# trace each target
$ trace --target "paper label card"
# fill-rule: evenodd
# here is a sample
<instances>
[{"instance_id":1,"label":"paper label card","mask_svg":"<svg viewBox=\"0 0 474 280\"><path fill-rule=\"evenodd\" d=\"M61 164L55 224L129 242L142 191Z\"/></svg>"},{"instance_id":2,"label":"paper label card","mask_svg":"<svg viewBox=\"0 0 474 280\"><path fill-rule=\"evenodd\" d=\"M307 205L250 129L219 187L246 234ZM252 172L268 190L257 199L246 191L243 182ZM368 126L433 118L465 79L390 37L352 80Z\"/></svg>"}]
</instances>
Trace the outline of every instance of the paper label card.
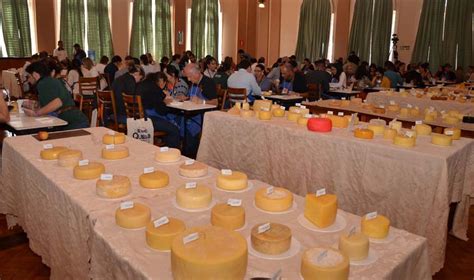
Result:
<instances>
[{"instance_id":1,"label":"paper label card","mask_svg":"<svg viewBox=\"0 0 474 280\"><path fill-rule=\"evenodd\" d=\"M335 113L332 111L328 111L327 114L329 115L333 115Z\"/></svg>"},{"instance_id":2,"label":"paper label card","mask_svg":"<svg viewBox=\"0 0 474 280\"><path fill-rule=\"evenodd\" d=\"M454 135L454 131L450 130L446 130L448 131L445 131L445 135L451 136Z\"/></svg>"},{"instance_id":3,"label":"paper label card","mask_svg":"<svg viewBox=\"0 0 474 280\"><path fill-rule=\"evenodd\" d=\"M222 175L232 175L232 170L230 169L222 169L221 172Z\"/></svg>"},{"instance_id":4,"label":"paper label card","mask_svg":"<svg viewBox=\"0 0 474 280\"><path fill-rule=\"evenodd\" d=\"M353 225L348 235L348 237L350 237L356 233L356 227L354 226Z\"/></svg>"},{"instance_id":5,"label":"paper label card","mask_svg":"<svg viewBox=\"0 0 474 280\"><path fill-rule=\"evenodd\" d=\"M185 165L190 165L194 164L195 161L193 159L189 159L185 161Z\"/></svg>"},{"instance_id":6,"label":"paper label card","mask_svg":"<svg viewBox=\"0 0 474 280\"><path fill-rule=\"evenodd\" d=\"M365 219L368 220L375 219L377 216L377 212L375 211L376 212L371 212L367 214L366 213Z\"/></svg>"},{"instance_id":7,"label":"paper label card","mask_svg":"<svg viewBox=\"0 0 474 280\"><path fill-rule=\"evenodd\" d=\"M342 97L341 100L346 100L346 98L344 97Z\"/></svg>"},{"instance_id":8,"label":"paper label card","mask_svg":"<svg viewBox=\"0 0 474 280\"><path fill-rule=\"evenodd\" d=\"M296 103L295 106L300 107L301 105L301 103Z\"/></svg>"},{"instance_id":9,"label":"paper label card","mask_svg":"<svg viewBox=\"0 0 474 280\"><path fill-rule=\"evenodd\" d=\"M132 201L124 201L126 202L122 202L120 205L120 209L123 210L130 209L134 207L134 202Z\"/></svg>"},{"instance_id":10,"label":"paper label card","mask_svg":"<svg viewBox=\"0 0 474 280\"><path fill-rule=\"evenodd\" d=\"M262 111L268 112L270 109L268 108L261 108Z\"/></svg>"},{"instance_id":11,"label":"paper label card","mask_svg":"<svg viewBox=\"0 0 474 280\"><path fill-rule=\"evenodd\" d=\"M411 104L407 104L407 108L412 108L413 106Z\"/></svg>"},{"instance_id":12,"label":"paper label card","mask_svg":"<svg viewBox=\"0 0 474 280\"><path fill-rule=\"evenodd\" d=\"M168 152L169 151L169 147L160 147L160 152Z\"/></svg>"},{"instance_id":13,"label":"paper label card","mask_svg":"<svg viewBox=\"0 0 474 280\"><path fill-rule=\"evenodd\" d=\"M199 237L199 233L197 232L193 233L192 233L188 235L183 238L183 244L185 244L185 245L189 243L198 239Z\"/></svg>"},{"instance_id":14,"label":"paper label card","mask_svg":"<svg viewBox=\"0 0 474 280\"><path fill-rule=\"evenodd\" d=\"M86 159L84 160L79 161L78 165L80 166L84 166L89 165L89 160Z\"/></svg>"},{"instance_id":15,"label":"paper label card","mask_svg":"<svg viewBox=\"0 0 474 280\"><path fill-rule=\"evenodd\" d=\"M234 199L230 198L229 200L228 198L227 204L234 207L237 207L242 205L242 200L240 199Z\"/></svg>"},{"instance_id":16,"label":"paper label card","mask_svg":"<svg viewBox=\"0 0 474 280\"><path fill-rule=\"evenodd\" d=\"M115 136L115 131L108 131L108 135Z\"/></svg>"},{"instance_id":17,"label":"paper label card","mask_svg":"<svg viewBox=\"0 0 474 280\"><path fill-rule=\"evenodd\" d=\"M395 101L391 100L389 101L390 105L395 105L396 104Z\"/></svg>"},{"instance_id":18,"label":"paper label card","mask_svg":"<svg viewBox=\"0 0 474 280\"><path fill-rule=\"evenodd\" d=\"M421 125L423 122L420 120L418 120L414 123L416 123L416 125Z\"/></svg>"},{"instance_id":19,"label":"paper label card","mask_svg":"<svg viewBox=\"0 0 474 280\"><path fill-rule=\"evenodd\" d=\"M406 131L406 136L411 138L414 137L414 132L412 131Z\"/></svg>"},{"instance_id":20,"label":"paper label card","mask_svg":"<svg viewBox=\"0 0 474 280\"><path fill-rule=\"evenodd\" d=\"M155 172L154 171L154 167L148 167L144 168L144 169L143 173L146 174Z\"/></svg>"},{"instance_id":21,"label":"paper label card","mask_svg":"<svg viewBox=\"0 0 474 280\"><path fill-rule=\"evenodd\" d=\"M186 189L190 189L195 188L197 187L197 183L195 182L187 182L185 186Z\"/></svg>"},{"instance_id":22,"label":"paper label card","mask_svg":"<svg viewBox=\"0 0 474 280\"><path fill-rule=\"evenodd\" d=\"M44 144L43 147L45 149L52 149L53 147L53 145L51 144Z\"/></svg>"},{"instance_id":23,"label":"paper label card","mask_svg":"<svg viewBox=\"0 0 474 280\"><path fill-rule=\"evenodd\" d=\"M274 187L272 186L268 187L266 190L266 194L269 195L273 193L274 191Z\"/></svg>"},{"instance_id":24,"label":"paper label card","mask_svg":"<svg viewBox=\"0 0 474 280\"><path fill-rule=\"evenodd\" d=\"M344 113L343 112L339 112L338 115L339 116L344 116Z\"/></svg>"},{"instance_id":25,"label":"paper label card","mask_svg":"<svg viewBox=\"0 0 474 280\"><path fill-rule=\"evenodd\" d=\"M379 108L385 108L385 106L384 105L380 105Z\"/></svg>"},{"instance_id":26,"label":"paper label card","mask_svg":"<svg viewBox=\"0 0 474 280\"><path fill-rule=\"evenodd\" d=\"M101 174L100 178L101 180L105 180L109 181L113 179L113 175L111 174Z\"/></svg>"},{"instance_id":27,"label":"paper label card","mask_svg":"<svg viewBox=\"0 0 474 280\"><path fill-rule=\"evenodd\" d=\"M106 150L110 150L115 148L115 145L114 144L110 144L105 146Z\"/></svg>"},{"instance_id":28,"label":"paper label card","mask_svg":"<svg viewBox=\"0 0 474 280\"><path fill-rule=\"evenodd\" d=\"M265 232L269 230L270 230L271 226L270 227L270 223L266 223L261 225L258 227L258 234L264 233Z\"/></svg>"},{"instance_id":29,"label":"paper label card","mask_svg":"<svg viewBox=\"0 0 474 280\"><path fill-rule=\"evenodd\" d=\"M325 188L321 188L323 189L320 189L316 191L316 195L317 197L321 196L326 195L326 192Z\"/></svg>"},{"instance_id":30,"label":"paper label card","mask_svg":"<svg viewBox=\"0 0 474 280\"><path fill-rule=\"evenodd\" d=\"M284 106L280 106L280 109L285 110L286 108Z\"/></svg>"},{"instance_id":31,"label":"paper label card","mask_svg":"<svg viewBox=\"0 0 474 280\"><path fill-rule=\"evenodd\" d=\"M304 118L305 117L306 118L310 118L313 116L310 114L305 114Z\"/></svg>"},{"instance_id":32,"label":"paper label card","mask_svg":"<svg viewBox=\"0 0 474 280\"><path fill-rule=\"evenodd\" d=\"M306 109L306 106L305 105L301 105L300 108L302 109Z\"/></svg>"},{"instance_id":33,"label":"paper label card","mask_svg":"<svg viewBox=\"0 0 474 280\"><path fill-rule=\"evenodd\" d=\"M160 218L155 220L154 221L153 223L155 228L157 228L161 226L169 223L169 220L167 216L164 216Z\"/></svg>"}]
</instances>

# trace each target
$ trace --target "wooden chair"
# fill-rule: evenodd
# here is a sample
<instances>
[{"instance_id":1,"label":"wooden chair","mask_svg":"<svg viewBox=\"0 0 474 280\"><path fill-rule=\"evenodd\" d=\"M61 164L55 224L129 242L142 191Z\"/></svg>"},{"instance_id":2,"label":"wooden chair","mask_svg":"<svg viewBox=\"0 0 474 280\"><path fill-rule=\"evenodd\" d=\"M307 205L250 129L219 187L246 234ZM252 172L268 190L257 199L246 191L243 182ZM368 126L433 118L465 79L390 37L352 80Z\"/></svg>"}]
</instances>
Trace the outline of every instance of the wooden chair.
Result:
<instances>
[{"instance_id":1,"label":"wooden chair","mask_svg":"<svg viewBox=\"0 0 474 280\"><path fill-rule=\"evenodd\" d=\"M81 77L78 82L79 88L79 94L76 96L76 100L79 104L79 110L88 109L88 114L90 120L91 118L91 114L94 107L94 102L99 86L97 77Z\"/></svg>"},{"instance_id":2,"label":"wooden chair","mask_svg":"<svg viewBox=\"0 0 474 280\"><path fill-rule=\"evenodd\" d=\"M113 116L114 123L113 126L115 131L119 130L117 117L115 99L112 91L110 90L108 91L97 91L97 98L98 114L97 121L100 125L100 123L106 124L106 112L112 112Z\"/></svg>"},{"instance_id":3,"label":"wooden chair","mask_svg":"<svg viewBox=\"0 0 474 280\"><path fill-rule=\"evenodd\" d=\"M322 84L316 83L311 83L307 85L308 91L308 98L310 101L314 101L319 99L322 91Z\"/></svg>"},{"instance_id":4,"label":"wooden chair","mask_svg":"<svg viewBox=\"0 0 474 280\"><path fill-rule=\"evenodd\" d=\"M228 88L224 94L224 96L222 104L223 109L228 101L231 108L235 103L239 102L243 102L242 103L247 101L247 92L245 88Z\"/></svg>"},{"instance_id":5,"label":"wooden chair","mask_svg":"<svg viewBox=\"0 0 474 280\"><path fill-rule=\"evenodd\" d=\"M221 109L219 110L224 110L224 101L226 94L226 89L222 89L221 85L219 84L216 85L216 89L218 100L218 104L217 108Z\"/></svg>"},{"instance_id":6,"label":"wooden chair","mask_svg":"<svg viewBox=\"0 0 474 280\"><path fill-rule=\"evenodd\" d=\"M126 114L127 118L135 118L140 119L145 117L144 109L142 103L141 96L139 95L135 95L135 101L133 95L129 95L122 92L122 96L124 104ZM154 141L155 143L155 139L159 139L167 135L167 133L163 131L154 131Z\"/></svg>"}]
</instances>

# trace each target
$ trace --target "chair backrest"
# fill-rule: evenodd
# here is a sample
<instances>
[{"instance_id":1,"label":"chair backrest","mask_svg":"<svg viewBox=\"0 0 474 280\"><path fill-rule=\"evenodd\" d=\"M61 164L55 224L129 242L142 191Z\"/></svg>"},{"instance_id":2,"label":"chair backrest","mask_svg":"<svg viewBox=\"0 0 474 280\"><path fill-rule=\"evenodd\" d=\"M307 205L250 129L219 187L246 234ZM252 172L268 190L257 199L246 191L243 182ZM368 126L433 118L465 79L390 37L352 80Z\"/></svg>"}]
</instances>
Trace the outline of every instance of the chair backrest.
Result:
<instances>
[{"instance_id":1,"label":"chair backrest","mask_svg":"<svg viewBox=\"0 0 474 280\"><path fill-rule=\"evenodd\" d=\"M80 77L79 80L78 85L79 83L79 93L84 94L90 94L88 95L94 94L96 93L99 87L98 78L96 77Z\"/></svg>"},{"instance_id":2,"label":"chair backrest","mask_svg":"<svg viewBox=\"0 0 474 280\"><path fill-rule=\"evenodd\" d=\"M225 104L228 100L230 106L232 106L237 102L245 102L247 99L247 90L244 88L228 88L226 92L225 97L223 101L223 105L227 105Z\"/></svg>"},{"instance_id":3,"label":"chair backrest","mask_svg":"<svg viewBox=\"0 0 474 280\"><path fill-rule=\"evenodd\" d=\"M118 123L117 119L116 106L113 93L111 90L107 90L109 91L97 91L98 116L98 119L102 121L105 125L105 113L108 112L112 112L113 114L114 124L114 128L117 132L118 130Z\"/></svg>"},{"instance_id":4,"label":"chair backrest","mask_svg":"<svg viewBox=\"0 0 474 280\"><path fill-rule=\"evenodd\" d=\"M133 95L128 95L124 93L122 93L123 100L126 114L127 118L144 118L144 112L140 95L135 95L135 101Z\"/></svg>"},{"instance_id":5,"label":"chair backrest","mask_svg":"<svg viewBox=\"0 0 474 280\"><path fill-rule=\"evenodd\" d=\"M308 91L308 99L311 101L318 100L320 97L322 90L322 84L316 83L311 83L307 85Z\"/></svg>"},{"instance_id":6,"label":"chair backrest","mask_svg":"<svg viewBox=\"0 0 474 280\"><path fill-rule=\"evenodd\" d=\"M218 100L218 107L216 107L221 109L219 110L223 110L224 108L224 101L226 97L226 89L223 89L220 84L218 84L216 85L216 89Z\"/></svg>"}]
</instances>

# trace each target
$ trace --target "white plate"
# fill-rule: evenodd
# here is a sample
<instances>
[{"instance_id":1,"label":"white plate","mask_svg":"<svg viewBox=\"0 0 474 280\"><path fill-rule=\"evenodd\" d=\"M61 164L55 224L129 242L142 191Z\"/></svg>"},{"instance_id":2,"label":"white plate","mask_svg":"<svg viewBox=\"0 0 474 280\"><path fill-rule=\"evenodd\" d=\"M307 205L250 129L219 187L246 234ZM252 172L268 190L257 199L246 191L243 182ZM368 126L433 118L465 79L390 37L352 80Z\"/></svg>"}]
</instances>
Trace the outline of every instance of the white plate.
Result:
<instances>
[{"instance_id":1,"label":"white plate","mask_svg":"<svg viewBox=\"0 0 474 280\"><path fill-rule=\"evenodd\" d=\"M155 158L155 162L162 165L171 165L179 163L183 161L183 156L179 156L181 157L177 160L172 162L163 162L157 161Z\"/></svg>"},{"instance_id":2,"label":"white plate","mask_svg":"<svg viewBox=\"0 0 474 280\"><path fill-rule=\"evenodd\" d=\"M302 226L312 231L319 232L324 232L328 233L341 231L342 230L346 227L347 223L345 219L341 214L337 214L335 222L330 226L325 228L320 228L316 226L307 219L305 218L303 213L302 213L298 216L297 220Z\"/></svg>"},{"instance_id":3,"label":"white plate","mask_svg":"<svg viewBox=\"0 0 474 280\"><path fill-rule=\"evenodd\" d=\"M255 205L255 199L253 202L253 206L258 210L265 213L270 214L286 214L292 212L297 209L297 204L294 200L292 206L287 210L279 212L274 212L268 211L261 209Z\"/></svg>"},{"instance_id":4,"label":"white plate","mask_svg":"<svg viewBox=\"0 0 474 280\"><path fill-rule=\"evenodd\" d=\"M368 253L368 257L367 258L363 260L355 261L351 260L350 263L350 265L360 266L367 265L371 264L377 261L379 257L375 250L374 250L371 248L370 248Z\"/></svg>"},{"instance_id":5,"label":"white plate","mask_svg":"<svg viewBox=\"0 0 474 280\"><path fill-rule=\"evenodd\" d=\"M392 242L395 238L395 236L389 228L389 232L386 238L383 239L369 238L369 241L372 243L377 243L381 244L388 243Z\"/></svg>"},{"instance_id":6,"label":"white plate","mask_svg":"<svg viewBox=\"0 0 474 280\"><path fill-rule=\"evenodd\" d=\"M182 178L182 179L191 180L197 180L206 179L211 177L211 173L210 175L209 172L204 176L200 177L189 177L181 176L183 175L179 174L179 170L178 172L178 176Z\"/></svg>"},{"instance_id":7,"label":"white plate","mask_svg":"<svg viewBox=\"0 0 474 280\"><path fill-rule=\"evenodd\" d=\"M175 198L172 201L172 205L176 208L183 211L188 212L202 212L211 209L216 204L216 200L214 199L212 199L212 200L208 207L203 208L193 209L184 208L178 205Z\"/></svg>"},{"instance_id":8,"label":"white plate","mask_svg":"<svg viewBox=\"0 0 474 280\"><path fill-rule=\"evenodd\" d=\"M301 248L301 245L299 241L293 237L292 236L291 243L289 250L281 254L277 255L270 255L261 253L253 249L251 242L251 237L248 237L247 240L249 250L249 254L250 254L256 257L271 260L281 260L290 258L298 254Z\"/></svg>"},{"instance_id":9,"label":"white plate","mask_svg":"<svg viewBox=\"0 0 474 280\"><path fill-rule=\"evenodd\" d=\"M214 183L214 186L217 190L225 192L236 193L242 193L246 192L250 190L254 187L254 184L250 181L248 181L248 185L247 188L240 190L234 190L236 191L222 189L217 186L217 183Z\"/></svg>"}]
</instances>

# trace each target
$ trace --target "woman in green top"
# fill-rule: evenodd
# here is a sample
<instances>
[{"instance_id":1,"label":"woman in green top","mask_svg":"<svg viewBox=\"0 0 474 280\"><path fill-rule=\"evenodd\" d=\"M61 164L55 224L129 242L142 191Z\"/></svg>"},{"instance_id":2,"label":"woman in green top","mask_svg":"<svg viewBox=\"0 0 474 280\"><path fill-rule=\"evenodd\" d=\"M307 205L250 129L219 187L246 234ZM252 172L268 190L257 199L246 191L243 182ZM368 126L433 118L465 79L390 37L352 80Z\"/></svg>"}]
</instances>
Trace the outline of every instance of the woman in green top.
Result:
<instances>
[{"instance_id":1,"label":"woman in green top","mask_svg":"<svg viewBox=\"0 0 474 280\"><path fill-rule=\"evenodd\" d=\"M29 82L32 84L36 84L37 92L38 90L40 108L37 110L32 110L26 109L24 110L27 115L32 116L53 115L67 122L67 126L61 128L61 130L66 130L84 128L89 126L88 119L81 111L76 108L72 97L63 84L58 79L51 77L51 72L43 61L39 61L31 64L26 68L26 72L29 73Z\"/></svg>"}]
</instances>

